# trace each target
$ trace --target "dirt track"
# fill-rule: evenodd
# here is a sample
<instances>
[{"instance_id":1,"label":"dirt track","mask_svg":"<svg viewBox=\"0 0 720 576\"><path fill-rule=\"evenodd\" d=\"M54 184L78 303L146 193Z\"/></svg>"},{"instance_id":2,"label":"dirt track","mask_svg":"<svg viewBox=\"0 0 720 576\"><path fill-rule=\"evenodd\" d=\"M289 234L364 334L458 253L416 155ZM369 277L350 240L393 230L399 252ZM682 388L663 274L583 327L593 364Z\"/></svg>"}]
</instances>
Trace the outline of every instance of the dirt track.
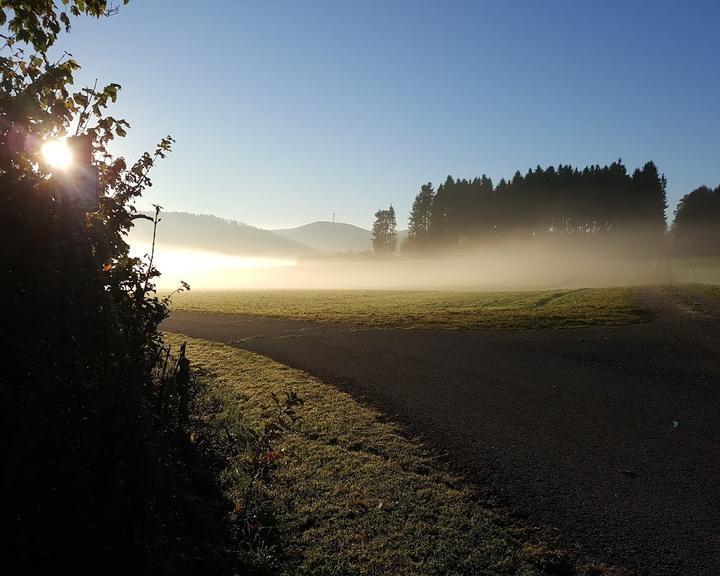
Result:
<instances>
[{"instance_id":1,"label":"dirt track","mask_svg":"<svg viewBox=\"0 0 720 576\"><path fill-rule=\"evenodd\" d=\"M565 543L606 562L627 566L644 575L720 575L720 394L720 330L717 313L706 301L698 314L661 291L650 291L645 298L658 317L651 323L624 327L504 332L377 330L279 319L176 313L162 326L167 330L228 343L266 355L288 365L302 369L373 404L450 454L474 479L534 523L557 528Z\"/></svg>"}]
</instances>

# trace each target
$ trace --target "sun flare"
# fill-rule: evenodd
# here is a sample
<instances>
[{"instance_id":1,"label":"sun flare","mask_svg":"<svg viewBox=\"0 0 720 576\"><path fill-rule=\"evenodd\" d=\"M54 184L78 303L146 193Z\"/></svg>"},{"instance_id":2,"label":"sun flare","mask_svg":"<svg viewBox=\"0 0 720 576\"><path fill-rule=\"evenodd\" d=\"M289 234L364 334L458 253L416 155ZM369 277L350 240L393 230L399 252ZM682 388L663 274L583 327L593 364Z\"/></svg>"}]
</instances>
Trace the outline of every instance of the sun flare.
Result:
<instances>
[{"instance_id":1,"label":"sun flare","mask_svg":"<svg viewBox=\"0 0 720 576\"><path fill-rule=\"evenodd\" d=\"M73 158L72 153L66 139L62 138L62 139L51 140L43 144L41 151L44 159L48 164L54 168L65 170L72 164Z\"/></svg>"}]
</instances>

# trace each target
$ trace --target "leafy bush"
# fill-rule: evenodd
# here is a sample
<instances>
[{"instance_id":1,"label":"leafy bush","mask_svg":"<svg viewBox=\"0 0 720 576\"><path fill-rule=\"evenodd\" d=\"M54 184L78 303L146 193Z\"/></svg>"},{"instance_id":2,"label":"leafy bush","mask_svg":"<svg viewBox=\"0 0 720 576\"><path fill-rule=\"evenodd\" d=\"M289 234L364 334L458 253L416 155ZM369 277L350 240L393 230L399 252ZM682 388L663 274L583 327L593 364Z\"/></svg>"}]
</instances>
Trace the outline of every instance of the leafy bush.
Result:
<instances>
[{"instance_id":1,"label":"leafy bush","mask_svg":"<svg viewBox=\"0 0 720 576\"><path fill-rule=\"evenodd\" d=\"M181 440L185 417L171 420L156 415L159 389L155 369L164 352L158 326L167 315L167 299L158 299L153 282L158 275L151 258L131 258L125 237L138 215L131 203L152 184L149 175L155 163L169 152L173 141L169 136L132 164L111 155L107 147L114 138L126 136L129 123L106 114L121 87L116 84L70 91L78 65L68 54L53 62L47 54L62 33L70 30L70 18L84 14L105 17L115 10L104 1L0 0L0 24L5 24L0 51L0 250L4 269L1 298L4 305L2 347L8 359L0 369L0 414L2 425L3 490L8 497L3 519L11 534L5 568L12 573L158 573L195 571L202 562L190 554L173 554L168 534L177 534L183 522L170 495L183 493L168 462L191 462L189 455L180 458L187 443ZM43 159L40 146L47 139L71 134L84 137L90 144L89 155L98 173L98 205L87 213L64 191L60 176Z\"/></svg>"}]
</instances>

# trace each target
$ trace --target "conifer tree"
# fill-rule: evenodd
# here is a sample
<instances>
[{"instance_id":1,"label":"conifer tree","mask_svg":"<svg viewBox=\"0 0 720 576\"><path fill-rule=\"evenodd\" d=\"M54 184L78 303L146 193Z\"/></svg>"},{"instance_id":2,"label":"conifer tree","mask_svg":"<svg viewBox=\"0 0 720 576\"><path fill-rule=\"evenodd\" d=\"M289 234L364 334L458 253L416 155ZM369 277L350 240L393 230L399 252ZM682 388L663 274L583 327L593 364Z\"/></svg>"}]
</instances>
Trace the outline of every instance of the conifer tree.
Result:
<instances>
[{"instance_id":1,"label":"conifer tree","mask_svg":"<svg viewBox=\"0 0 720 576\"><path fill-rule=\"evenodd\" d=\"M430 228L432 206L435 194L432 183L429 182L421 186L420 191L414 200L409 219L407 246L409 250L416 250L424 248L428 243Z\"/></svg>"},{"instance_id":2,"label":"conifer tree","mask_svg":"<svg viewBox=\"0 0 720 576\"><path fill-rule=\"evenodd\" d=\"M378 254L386 256L393 254L396 249L397 240L396 221L395 211L392 205L386 210L380 210L375 213L375 219L372 231L372 240L373 250Z\"/></svg>"}]
</instances>

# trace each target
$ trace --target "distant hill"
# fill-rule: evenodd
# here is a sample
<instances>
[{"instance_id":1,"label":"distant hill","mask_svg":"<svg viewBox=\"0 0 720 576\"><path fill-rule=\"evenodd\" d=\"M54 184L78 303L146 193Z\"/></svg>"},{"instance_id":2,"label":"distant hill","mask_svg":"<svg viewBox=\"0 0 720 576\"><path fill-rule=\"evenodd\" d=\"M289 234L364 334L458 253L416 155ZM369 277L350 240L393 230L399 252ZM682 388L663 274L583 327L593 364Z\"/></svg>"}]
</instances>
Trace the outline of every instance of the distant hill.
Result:
<instances>
[{"instance_id":1,"label":"distant hill","mask_svg":"<svg viewBox=\"0 0 720 576\"><path fill-rule=\"evenodd\" d=\"M316 253L313 248L267 230L253 227L246 224L209 215L201 215L178 212L162 212L157 234L158 244L175 246L235 255L252 256L294 257ZM152 222L138 219L129 235L129 243L150 243L152 239Z\"/></svg>"},{"instance_id":2,"label":"distant hill","mask_svg":"<svg viewBox=\"0 0 720 576\"><path fill-rule=\"evenodd\" d=\"M358 253L371 250L371 231L349 224L320 221L291 229L269 230L258 228L236 221L224 219L210 215L202 215L179 212L162 212L157 235L157 244L244 256L289 257L325 255L352 252ZM142 243L149 244L152 239L152 223L138 218L129 235L130 244ZM407 234L407 230L398 231L398 249Z\"/></svg>"},{"instance_id":3,"label":"distant hill","mask_svg":"<svg viewBox=\"0 0 720 576\"><path fill-rule=\"evenodd\" d=\"M335 223L327 221L319 221L295 228L273 230L274 233L287 239L310 247L319 252L329 253L348 252L359 252L371 250L371 231L346 223Z\"/></svg>"}]
</instances>

